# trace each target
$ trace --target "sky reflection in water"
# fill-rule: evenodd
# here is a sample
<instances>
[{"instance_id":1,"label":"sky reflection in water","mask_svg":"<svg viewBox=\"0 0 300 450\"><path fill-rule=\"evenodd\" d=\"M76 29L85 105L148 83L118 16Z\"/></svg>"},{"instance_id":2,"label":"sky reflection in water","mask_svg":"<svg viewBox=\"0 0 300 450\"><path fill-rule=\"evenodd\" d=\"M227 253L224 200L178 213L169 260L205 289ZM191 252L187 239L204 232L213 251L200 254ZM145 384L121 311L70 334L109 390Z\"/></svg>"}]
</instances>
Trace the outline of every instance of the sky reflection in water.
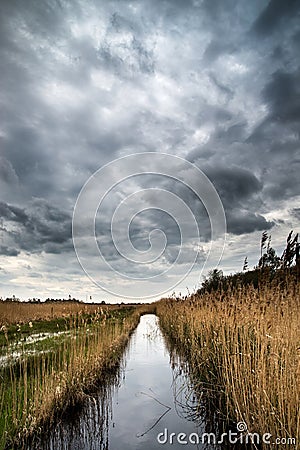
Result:
<instances>
[{"instance_id":1,"label":"sky reflection in water","mask_svg":"<svg viewBox=\"0 0 300 450\"><path fill-rule=\"evenodd\" d=\"M164 446L157 441L157 435L167 429L169 435L173 432L177 434L181 432L188 434L204 432L196 423L187 419L186 404L192 402L188 379L184 373L171 367L170 356L158 326L158 317L148 314L141 317L140 323L132 337L125 357L126 365L121 373L120 379L113 381L119 385L114 387L113 383L100 391L92 397L77 418L73 418L69 423L64 422L55 428L50 437L43 445L45 449L54 450L75 450L79 449L96 450L125 450L144 449L149 450L170 448L174 449L191 448L204 448L199 445L190 444L186 445L179 444L175 438L171 445L169 440Z\"/></svg>"}]
</instances>

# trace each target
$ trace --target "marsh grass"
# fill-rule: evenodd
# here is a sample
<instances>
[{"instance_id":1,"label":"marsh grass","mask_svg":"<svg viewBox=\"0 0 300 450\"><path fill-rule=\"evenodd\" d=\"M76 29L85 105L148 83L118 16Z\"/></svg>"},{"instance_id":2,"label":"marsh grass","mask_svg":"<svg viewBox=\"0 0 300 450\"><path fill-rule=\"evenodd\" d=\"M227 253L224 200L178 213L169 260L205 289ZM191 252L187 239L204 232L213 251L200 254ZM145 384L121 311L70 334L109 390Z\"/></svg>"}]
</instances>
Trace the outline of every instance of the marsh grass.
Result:
<instances>
[{"instance_id":1,"label":"marsh grass","mask_svg":"<svg viewBox=\"0 0 300 450\"><path fill-rule=\"evenodd\" d=\"M64 320L77 314L82 315L88 315L96 313L100 310L107 313L117 310L127 309L129 305L121 304L123 305L92 304L69 301L60 301L40 303L29 303L17 301L0 301L0 327L4 325L19 324L27 324L31 321L46 321L50 323L52 319Z\"/></svg>"},{"instance_id":2,"label":"marsh grass","mask_svg":"<svg viewBox=\"0 0 300 450\"><path fill-rule=\"evenodd\" d=\"M124 308L113 313L99 308L92 314L83 313L69 316L65 328L69 332L54 344L53 339L47 339L43 349L39 348L36 354L29 353L25 343L20 356L17 360L12 360L0 369L0 405L1 409L0 422L0 448L19 448L26 438L44 427L54 422L58 416L68 409L85 401L89 396L89 392L119 361L130 335L137 325L140 316L144 311L140 308ZM6 332L7 352L11 351L9 337ZM13 333L11 337L13 343L15 338ZM36 328L34 321L32 329Z\"/></svg>"},{"instance_id":3,"label":"marsh grass","mask_svg":"<svg viewBox=\"0 0 300 450\"><path fill-rule=\"evenodd\" d=\"M174 344L176 349L187 361L192 378L200 399L208 398L214 412L224 423L244 421L247 425L249 432L270 433L275 437L290 437L300 439L300 332L299 283L291 276L282 287L277 282L261 284L260 290L249 286L237 286L210 293L195 294L186 300L168 299L160 301L157 306L157 311L163 331Z\"/></svg>"}]
</instances>

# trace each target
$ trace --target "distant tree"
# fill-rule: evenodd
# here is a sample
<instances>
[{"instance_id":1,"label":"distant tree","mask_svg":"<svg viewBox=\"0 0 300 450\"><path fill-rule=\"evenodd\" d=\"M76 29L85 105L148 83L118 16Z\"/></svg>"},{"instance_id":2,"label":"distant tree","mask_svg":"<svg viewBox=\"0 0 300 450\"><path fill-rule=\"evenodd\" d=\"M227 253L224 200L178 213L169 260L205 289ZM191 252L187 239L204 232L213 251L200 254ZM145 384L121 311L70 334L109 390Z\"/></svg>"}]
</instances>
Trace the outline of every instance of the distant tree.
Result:
<instances>
[{"instance_id":1,"label":"distant tree","mask_svg":"<svg viewBox=\"0 0 300 450\"><path fill-rule=\"evenodd\" d=\"M223 271L216 268L211 270L208 273L208 277L204 279L203 283L202 284L202 290L205 291L210 292L216 290L220 287L222 282L224 278L223 273Z\"/></svg>"},{"instance_id":2,"label":"distant tree","mask_svg":"<svg viewBox=\"0 0 300 450\"><path fill-rule=\"evenodd\" d=\"M263 232L261 242L261 256L258 263L258 267L261 269L267 268L271 269L272 272L275 272L280 266L280 259L276 254L275 250L271 247L271 236L272 235L268 236L267 232ZM264 248L265 249L267 250L263 253ZM267 246L266 244L267 241Z\"/></svg>"},{"instance_id":3,"label":"distant tree","mask_svg":"<svg viewBox=\"0 0 300 450\"><path fill-rule=\"evenodd\" d=\"M276 254L275 250L271 247L267 248L267 252L263 254L259 261L259 265L258 263L259 268L263 268L267 267L273 270L277 270L279 268L280 264L280 259Z\"/></svg>"},{"instance_id":4,"label":"distant tree","mask_svg":"<svg viewBox=\"0 0 300 450\"><path fill-rule=\"evenodd\" d=\"M11 296L13 297L7 297L5 300L5 301L10 302L20 302L20 299L14 295Z\"/></svg>"}]
</instances>

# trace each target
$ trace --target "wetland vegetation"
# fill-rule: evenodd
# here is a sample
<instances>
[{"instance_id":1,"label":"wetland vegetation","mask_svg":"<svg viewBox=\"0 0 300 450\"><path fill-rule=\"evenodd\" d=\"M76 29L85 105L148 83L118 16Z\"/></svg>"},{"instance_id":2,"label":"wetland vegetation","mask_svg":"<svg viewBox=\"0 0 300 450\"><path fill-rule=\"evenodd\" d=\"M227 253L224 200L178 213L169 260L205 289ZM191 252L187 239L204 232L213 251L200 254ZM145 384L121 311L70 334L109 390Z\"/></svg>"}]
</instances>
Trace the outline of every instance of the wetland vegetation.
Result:
<instances>
[{"instance_id":1,"label":"wetland vegetation","mask_svg":"<svg viewBox=\"0 0 300 450\"><path fill-rule=\"evenodd\" d=\"M213 270L200 289L185 298L172 296L149 305L91 305L74 303L22 304L18 302L0 302L0 411L0 449L19 448L46 427L50 429L53 424L66 413L94 398L90 393L104 388L117 374L127 345L143 314L152 312L158 316L157 333L163 333L171 364L186 372L193 390L189 398L193 400L191 406L186 397L182 403L182 410L187 406L189 420L200 421L205 417L207 427L218 429L220 433L240 422L246 424L245 432L256 433L260 436L266 433L289 442L291 448L297 448L300 436L300 324L299 248L297 239L290 234L282 258L277 257L271 248L269 236L263 235L261 245L261 256L258 266L251 271L246 268L242 273L225 277L219 269ZM158 368L153 372L157 391L164 392L159 387ZM131 395L120 410L124 412L130 403ZM143 351L148 351L149 345L144 342ZM140 351L136 355L143 362L143 358ZM149 366L145 377L152 373ZM287 447L278 443L277 448Z\"/></svg>"},{"instance_id":2,"label":"wetland vegetation","mask_svg":"<svg viewBox=\"0 0 300 450\"><path fill-rule=\"evenodd\" d=\"M137 325L141 314L147 309L147 305L141 308L130 306L104 308L99 305L91 312L84 306L79 310L51 320L32 320L25 322L11 323L11 318L1 325L0 383L0 448L19 448L28 436L53 422L57 416L73 406L80 403L88 396L89 390L115 366L119 362L129 337ZM22 305L22 308L32 308L32 304ZM10 304L10 309L14 310L15 304ZM1 302L0 309L5 303Z\"/></svg>"},{"instance_id":3,"label":"wetland vegetation","mask_svg":"<svg viewBox=\"0 0 300 450\"><path fill-rule=\"evenodd\" d=\"M257 433L261 436L265 433L269 433L274 437L283 438L290 442L291 448L298 448L300 433L300 292L299 278L300 272L298 235L289 234L286 247L280 259L270 246L271 238L263 233L261 244L261 256L258 266L251 271L224 277L221 271L214 269L198 291L187 298L164 299L157 303L157 313L160 318L160 326L176 350L187 362L198 400L199 414L204 406L217 423L221 424L221 432L231 424L244 423L250 433Z\"/></svg>"}]
</instances>

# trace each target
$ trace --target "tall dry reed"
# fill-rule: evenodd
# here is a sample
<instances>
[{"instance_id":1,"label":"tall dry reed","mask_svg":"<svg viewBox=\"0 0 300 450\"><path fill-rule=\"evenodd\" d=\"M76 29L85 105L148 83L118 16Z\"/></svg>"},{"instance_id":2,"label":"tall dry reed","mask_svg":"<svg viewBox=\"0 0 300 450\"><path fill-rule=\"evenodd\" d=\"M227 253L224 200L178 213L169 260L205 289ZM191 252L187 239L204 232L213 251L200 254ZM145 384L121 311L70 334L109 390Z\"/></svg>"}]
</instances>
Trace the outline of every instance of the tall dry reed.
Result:
<instances>
[{"instance_id":1,"label":"tall dry reed","mask_svg":"<svg viewBox=\"0 0 300 450\"><path fill-rule=\"evenodd\" d=\"M174 343L179 352L186 357L194 380L202 392L210 393L211 399L218 400L215 406L216 412L228 422L232 420L246 422L249 432L256 432L260 434L271 433L273 437L288 437L300 439L300 285L291 277L283 288L277 283L261 285L259 290L249 286L238 286L227 290L193 295L186 300L167 299L159 302L157 308L161 326L166 334Z\"/></svg>"}]
</instances>

